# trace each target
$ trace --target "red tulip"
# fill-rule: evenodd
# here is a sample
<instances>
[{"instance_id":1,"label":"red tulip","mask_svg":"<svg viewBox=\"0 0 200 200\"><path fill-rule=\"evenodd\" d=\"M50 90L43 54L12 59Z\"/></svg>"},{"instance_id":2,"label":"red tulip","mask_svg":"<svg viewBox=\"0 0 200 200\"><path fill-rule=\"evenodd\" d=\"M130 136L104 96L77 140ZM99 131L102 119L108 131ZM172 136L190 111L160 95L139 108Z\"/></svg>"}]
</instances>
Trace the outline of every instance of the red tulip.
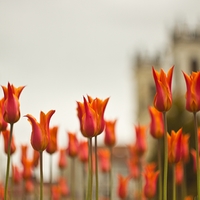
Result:
<instances>
[{"instance_id":1,"label":"red tulip","mask_svg":"<svg viewBox=\"0 0 200 200\"><path fill-rule=\"evenodd\" d=\"M52 154L56 152L57 150L57 140L58 126L55 126L49 129L49 142L46 149L47 153Z\"/></svg>"},{"instance_id":2,"label":"red tulip","mask_svg":"<svg viewBox=\"0 0 200 200\"><path fill-rule=\"evenodd\" d=\"M83 103L79 102L77 102L77 106L78 116L80 124L80 128L83 135L84 136L90 138L96 136L101 133L104 129L105 122L104 119L104 114L107 103L109 99L110 98L104 99L106 100L101 100L97 98L93 99L89 96L88 97L88 102L84 96L84 101Z\"/></svg>"},{"instance_id":3,"label":"red tulip","mask_svg":"<svg viewBox=\"0 0 200 200\"><path fill-rule=\"evenodd\" d=\"M145 152L147 148L146 143L146 126L137 125L139 126L135 126L136 139L136 143L135 144L137 152L139 155L143 155Z\"/></svg>"},{"instance_id":4,"label":"red tulip","mask_svg":"<svg viewBox=\"0 0 200 200\"><path fill-rule=\"evenodd\" d=\"M9 130L6 130L2 131L2 132L4 140L4 151L7 155L8 153L8 145L10 137L10 131ZM10 154L13 154L16 150L16 146L14 141L14 137L12 135L10 150Z\"/></svg>"},{"instance_id":5,"label":"red tulip","mask_svg":"<svg viewBox=\"0 0 200 200\"><path fill-rule=\"evenodd\" d=\"M183 72L183 73L185 80L187 89L186 96L186 109L191 112L196 112L200 110L200 86L199 88L200 80L200 72L192 72L192 74L190 76Z\"/></svg>"},{"instance_id":6,"label":"red tulip","mask_svg":"<svg viewBox=\"0 0 200 200\"><path fill-rule=\"evenodd\" d=\"M11 86L9 82L7 88L4 86L2 86L2 87L4 94L4 104L3 102L4 107L4 111L3 115L4 119L7 123L13 124L17 122L20 118L20 107L19 98L21 93L24 88L24 86L20 87L17 88L12 85Z\"/></svg>"},{"instance_id":7,"label":"red tulip","mask_svg":"<svg viewBox=\"0 0 200 200\"><path fill-rule=\"evenodd\" d=\"M150 163L152 164L148 164L145 168L144 175L145 180L144 189L144 193L145 197L150 199L154 197L156 195L157 187L157 183L159 172L160 171L155 171L155 169L156 165L154 163Z\"/></svg>"},{"instance_id":8,"label":"red tulip","mask_svg":"<svg viewBox=\"0 0 200 200\"><path fill-rule=\"evenodd\" d=\"M174 67L171 67L166 76L165 72L161 69L160 73L158 72L153 68L152 69L154 79L156 87L156 94L154 98L154 105L157 110L161 112L163 112L167 111L171 108L172 104L172 95L171 88L173 71Z\"/></svg>"},{"instance_id":9,"label":"red tulip","mask_svg":"<svg viewBox=\"0 0 200 200\"><path fill-rule=\"evenodd\" d=\"M128 191L127 193L128 185L129 177L123 177L122 175L118 175L118 196L120 199L124 199L127 197Z\"/></svg>"},{"instance_id":10,"label":"red tulip","mask_svg":"<svg viewBox=\"0 0 200 200\"><path fill-rule=\"evenodd\" d=\"M79 149L78 153L80 161L84 163L87 163L88 159L88 141L80 141L79 144Z\"/></svg>"},{"instance_id":11,"label":"red tulip","mask_svg":"<svg viewBox=\"0 0 200 200\"><path fill-rule=\"evenodd\" d=\"M46 114L41 111L40 114L40 122L39 124L33 116L29 114L24 117L27 117L29 122L30 122L32 126L31 143L32 147L37 151L44 151L46 148L49 142L49 123L52 116L55 112L55 110L51 110Z\"/></svg>"},{"instance_id":12,"label":"red tulip","mask_svg":"<svg viewBox=\"0 0 200 200\"><path fill-rule=\"evenodd\" d=\"M159 138L163 137L164 133L164 127L163 116L161 112L159 111L154 107L149 107L149 111L151 118L150 129L150 133L153 137L158 139Z\"/></svg>"},{"instance_id":13,"label":"red tulip","mask_svg":"<svg viewBox=\"0 0 200 200\"><path fill-rule=\"evenodd\" d=\"M107 173L105 172L109 172L111 167L110 158L110 151L107 149L99 149L98 152L99 162L101 171Z\"/></svg>"},{"instance_id":14,"label":"red tulip","mask_svg":"<svg viewBox=\"0 0 200 200\"><path fill-rule=\"evenodd\" d=\"M68 139L69 137L68 142L68 155L71 157L76 157L78 154L78 145L79 147L78 142L78 140L76 134L71 132L68 132Z\"/></svg>"},{"instance_id":15,"label":"red tulip","mask_svg":"<svg viewBox=\"0 0 200 200\"><path fill-rule=\"evenodd\" d=\"M105 124L105 134L104 141L105 145L110 146L108 147L113 147L116 143L116 129L115 131L116 121L118 120L108 121L106 119Z\"/></svg>"},{"instance_id":16,"label":"red tulip","mask_svg":"<svg viewBox=\"0 0 200 200\"><path fill-rule=\"evenodd\" d=\"M171 133L171 137L168 133L168 158L170 163L176 163L180 161L182 157L182 129L180 129L176 132L172 130Z\"/></svg>"}]
</instances>

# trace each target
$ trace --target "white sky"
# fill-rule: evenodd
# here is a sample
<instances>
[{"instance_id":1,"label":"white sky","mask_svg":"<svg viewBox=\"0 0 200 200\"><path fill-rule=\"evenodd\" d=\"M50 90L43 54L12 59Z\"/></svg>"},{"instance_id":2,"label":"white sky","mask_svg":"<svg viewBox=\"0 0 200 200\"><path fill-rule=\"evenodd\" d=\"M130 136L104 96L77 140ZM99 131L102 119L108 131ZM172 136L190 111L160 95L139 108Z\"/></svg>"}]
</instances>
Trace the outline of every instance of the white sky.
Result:
<instances>
[{"instance_id":1,"label":"white sky","mask_svg":"<svg viewBox=\"0 0 200 200\"><path fill-rule=\"evenodd\" d=\"M200 20L200 1L196 0L188 1L172 0L164 1L154 0L150 1L116 0L104 0L98 1L62 0L56 1L48 0L38 1L15 0L7 1L0 0L0 85L7 85L8 81L16 86L27 85L20 97L22 119L15 125L14 134L17 144L29 143L31 131L30 123L22 116L29 113L33 115L38 119L40 110L46 112L52 109L57 110L51 120L51 125L59 125L59 146L67 146L67 137L66 130L79 132L79 125L76 113L76 101L82 101L82 96L87 94L93 97L105 98L110 97L105 114L105 119L118 119L117 130L118 144L127 144L132 142L134 137L134 131L133 127L136 122L134 115L136 108L135 102L136 94L132 79L131 57L138 51L147 52L153 54L165 48L170 28L177 22L185 22L192 26Z\"/></svg>"}]
</instances>

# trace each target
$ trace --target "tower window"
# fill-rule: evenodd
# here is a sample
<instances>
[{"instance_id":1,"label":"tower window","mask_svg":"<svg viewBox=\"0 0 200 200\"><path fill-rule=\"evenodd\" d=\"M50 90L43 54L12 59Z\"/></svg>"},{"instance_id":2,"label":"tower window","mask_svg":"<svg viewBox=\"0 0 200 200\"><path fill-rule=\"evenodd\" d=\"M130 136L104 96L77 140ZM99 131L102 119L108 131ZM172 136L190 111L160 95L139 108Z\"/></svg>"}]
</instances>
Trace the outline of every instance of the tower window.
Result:
<instances>
[{"instance_id":1,"label":"tower window","mask_svg":"<svg viewBox=\"0 0 200 200\"><path fill-rule=\"evenodd\" d=\"M191 71L196 72L198 71L198 63L196 59L192 59L191 62L190 66L191 70Z\"/></svg>"}]
</instances>

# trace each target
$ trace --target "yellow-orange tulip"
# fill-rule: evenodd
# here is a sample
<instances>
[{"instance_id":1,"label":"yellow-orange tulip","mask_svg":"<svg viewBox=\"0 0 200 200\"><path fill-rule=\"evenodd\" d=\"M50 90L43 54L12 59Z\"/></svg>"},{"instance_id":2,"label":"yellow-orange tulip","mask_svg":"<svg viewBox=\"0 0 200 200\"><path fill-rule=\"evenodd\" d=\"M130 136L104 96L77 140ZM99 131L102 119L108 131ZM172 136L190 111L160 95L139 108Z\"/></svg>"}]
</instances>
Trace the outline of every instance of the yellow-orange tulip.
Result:
<instances>
[{"instance_id":1,"label":"yellow-orange tulip","mask_svg":"<svg viewBox=\"0 0 200 200\"><path fill-rule=\"evenodd\" d=\"M199 88L200 82L200 72L192 72L192 74L190 76L183 72L184 77L185 79L187 91L186 94L186 109L191 112L196 112L200 110L200 86Z\"/></svg>"},{"instance_id":2,"label":"yellow-orange tulip","mask_svg":"<svg viewBox=\"0 0 200 200\"><path fill-rule=\"evenodd\" d=\"M158 72L153 68L152 69L154 79L156 87L156 93L154 99L154 105L157 110L161 112L163 112L167 111L171 108L172 104L172 90L171 92L172 79L173 71L174 67L171 67L166 76L165 72L161 69L160 73Z\"/></svg>"},{"instance_id":3,"label":"yellow-orange tulip","mask_svg":"<svg viewBox=\"0 0 200 200\"><path fill-rule=\"evenodd\" d=\"M106 100L101 100L98 98L92 99L89 95L87 101L85 97L84 96L84 101L83 103L79 102L77 102L77 106L78 116L80 124L80 128L82 133L84 137L86 137L90 138L96 136L101 133L104 129L105 122L104 119L104 114L107 103L109 99L110 98L104 99Z\"/></svg>"},{"instance_id":4,"label":"yellow-orange tulip","mask_svg":"<svg viewBox=\"0 0 200 200\"><path fill-rule=\"evenodd\" d=\"M52 116L55 112L55 110L51 110L46 114L41 111L40 114L40 122L38 123L36 119L31 115L29 114L24 117L27 117L29 122L30 122L32 126L31 143L32 147L37 151L41 151L40 152L45 150L49 142L49 123Z\"/></svg>"}]
</instances>

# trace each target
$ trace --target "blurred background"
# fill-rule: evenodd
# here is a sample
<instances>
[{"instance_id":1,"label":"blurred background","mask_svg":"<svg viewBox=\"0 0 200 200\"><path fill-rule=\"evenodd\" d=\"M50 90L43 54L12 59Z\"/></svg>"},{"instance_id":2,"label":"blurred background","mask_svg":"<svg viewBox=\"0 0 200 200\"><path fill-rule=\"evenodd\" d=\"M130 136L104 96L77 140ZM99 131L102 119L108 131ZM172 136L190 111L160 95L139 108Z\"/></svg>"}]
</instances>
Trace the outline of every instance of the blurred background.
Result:
<instances>
[{"instance_id":1,"label":"blurred background","mask_svg":"<svg viewBox=\"0 0 200 200\"><path fill-rule=\"evenodd\" d=\"M14 136L17 145L30 143L31 127L24 115L31 114L39 119L40 110L47 112L52 109L57 110L51 120L51 125L59 125L59 146L64 148L67 144L67 131L77 132L79 138L82 138L79 129L79 124L76 111L76 101L82 101L84 96L88 95L102 99L110 97L105 114L106 119L117 119L117 145L126 145L134 141L134 125L140 123L148 123L146 109L153 101L154 88L152 86L151 68L152 64L157 68L163 67L167 70L175 63L175 71L184 70L188 72L193 68L198 68L200 61L199 54L200 24L199 1L161 1L155 0L151 1L109 0L93 1L89 0L84 2L79 0L71 1L67 0L53 1L38 1L13 0L7 1L0 0L0 84L6 86L8 82L18 86L27 85L20 96L21 108L21 118L14 128ZM183 78L181 73L176 78L175 84L185 88L184 82L178 81ZM18 162L20 151L18 149L13 158L14 162ZM187 48L191 40L198 46ZM188 49L182 53L179 53L181 49ZM101 135L99 141L103 141ZM2 137L0 139L3 146ZM0 156L4 158L4 153Z\"/></svg>"}]
</instances>

